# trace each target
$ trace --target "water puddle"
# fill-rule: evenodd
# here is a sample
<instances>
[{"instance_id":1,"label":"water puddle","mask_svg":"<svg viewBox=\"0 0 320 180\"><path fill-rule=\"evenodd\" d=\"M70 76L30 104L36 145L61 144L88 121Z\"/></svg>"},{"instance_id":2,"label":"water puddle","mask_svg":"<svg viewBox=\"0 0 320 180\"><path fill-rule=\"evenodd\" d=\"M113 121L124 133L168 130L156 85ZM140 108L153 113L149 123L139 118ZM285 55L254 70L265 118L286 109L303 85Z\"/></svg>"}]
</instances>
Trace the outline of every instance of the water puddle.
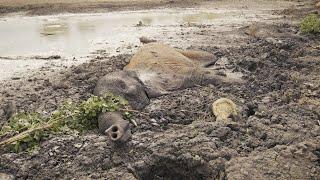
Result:
<instances>
[{"instance_id":1,"label":"water puddle","mask_svg":"<svg viewBox=\"0 0 320 180\"><path fill-rule=\"evenodd\" d=\"M193 11L186 13L182 11L152 12L144 11L146 12L131 12L103 14L62 15L58 16L26 17L9 18L4 21L0 21L0 56L24 56L41 55L56 54L64 56L77 56L86 55L98 48L97 46L109 43L117 43L117 37L119 39L124 36L131 36L133 30L139 28L139 21L141 26L162 26L189 23L211 23L219 14L211 12L199 12Z\"/></svg>"}]
</instances>

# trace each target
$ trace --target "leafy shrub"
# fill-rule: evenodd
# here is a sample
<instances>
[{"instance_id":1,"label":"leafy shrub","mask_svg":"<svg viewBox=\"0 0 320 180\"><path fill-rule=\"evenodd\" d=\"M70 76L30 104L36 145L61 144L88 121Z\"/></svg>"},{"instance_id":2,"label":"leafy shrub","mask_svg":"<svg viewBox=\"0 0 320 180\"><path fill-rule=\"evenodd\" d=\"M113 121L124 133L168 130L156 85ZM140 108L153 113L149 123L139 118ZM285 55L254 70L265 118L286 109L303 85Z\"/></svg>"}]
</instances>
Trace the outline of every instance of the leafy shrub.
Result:
<instances>
[{"instance_id":1,"label":"leafy shrub","mask_svg":"<svg viewBox=\"0 0 320 180\"><path fill-rule=\"evenodd\" d=\"M311 15L306 16L302 21L300 25L300 29L302 33L308 33L315 34L320 33L320 19L318 15L314 14L309 14Z\"/></svg>"},{"instance_id":2,"label":"leafy shrub","mask_svg":"<svg viewBox=\"0 0 320 180\"><path fill-rule=\"evenodd\" d=\"M68 133L79 133L97 127L97 116L102 112L114 112L126 108L127 104L127 101L111 94L107 94L103 97L92 96L87 100L80 103L66 102L61 106L49 117L45 117L39 114L34 113L28 114L25 113L16 115L9 120L9 122L2 127L0 133L0 139L6 139L0 142L0 146L7 146L12 150L17 152L28 148L32 148L38 145L41 140L51 134ZM124 115L127 117L131 114L125 111Z\"/></svg>"}]
</instances>

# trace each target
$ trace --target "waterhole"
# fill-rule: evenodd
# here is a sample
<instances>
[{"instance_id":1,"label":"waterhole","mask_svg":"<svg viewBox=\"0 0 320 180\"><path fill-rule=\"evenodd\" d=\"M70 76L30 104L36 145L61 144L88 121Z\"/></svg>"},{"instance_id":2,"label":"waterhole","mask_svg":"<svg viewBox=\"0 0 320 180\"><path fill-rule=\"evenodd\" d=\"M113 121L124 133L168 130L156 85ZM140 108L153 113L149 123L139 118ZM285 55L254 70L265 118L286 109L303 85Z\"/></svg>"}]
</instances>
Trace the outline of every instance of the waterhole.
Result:
<instances>
[{"instance_id":1,"label":"waterhole","mask_svg":"<svg viewBox=\"0 0 320 180\"><path fill-rule=\"evenodd\" d=\"M211 22L218 16L217 13L191 10L187 12L176 10L160 11L156 12L147 11L135 12L127 12L103 14L91 14L43 16L37 17L17 17L0 20L0 57L15 56L50 55L55 54L66 56L76 56L86 55L98 48L100 44L101 48L106 44L114 44L121 40L128 38L128 41L133 38L138 39L137 31L145 26L154 26L173 25L183 23L207 23Z\"/></svg>"}]
</instances>

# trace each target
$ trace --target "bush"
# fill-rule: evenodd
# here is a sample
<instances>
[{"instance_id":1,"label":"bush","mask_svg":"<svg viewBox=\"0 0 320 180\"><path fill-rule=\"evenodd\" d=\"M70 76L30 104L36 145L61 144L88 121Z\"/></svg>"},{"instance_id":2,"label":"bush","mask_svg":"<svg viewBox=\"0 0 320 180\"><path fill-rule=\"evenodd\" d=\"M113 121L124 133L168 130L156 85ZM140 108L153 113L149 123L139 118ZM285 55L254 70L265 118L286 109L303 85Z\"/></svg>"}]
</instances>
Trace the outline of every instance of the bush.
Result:
<instances>
[{"instance_id":1,"label":"bush","mask_svg":"<svg viewBox=\"0 0 320 180\"><path fill-rule=\"evenodd\" d=\"M8 147L8 149L17 152L27 149L37 147L40 142L51 134L72 133L80 133L97 127L97 117L102 112L111 112L128 109L128 105L127 101L111 94L107 94L103 97L92 96L87 100L79 103L67 102L60 106L58 110L49 117L45 117L40 114L34 113L25 113L16 115L11 118L8 123L3 126L0 130L0 140L5 139L0 142L0 149L4 146ZM128 116L128 112L124 111L124 115Z\"/></svg>"},{"instance_id":2,"label":"bush","mask_svg":"<svg viewBox=\"0 0 320 180\"><path fill-rule=\"evenodd\" d=\"M301 32L307 34L307 33L311 34L315 34L320 33L320 17L318 15L314 14L309 14L311 15L306 16L302 21L300 25L300 28Z\"/></svg>"}]
</instances>

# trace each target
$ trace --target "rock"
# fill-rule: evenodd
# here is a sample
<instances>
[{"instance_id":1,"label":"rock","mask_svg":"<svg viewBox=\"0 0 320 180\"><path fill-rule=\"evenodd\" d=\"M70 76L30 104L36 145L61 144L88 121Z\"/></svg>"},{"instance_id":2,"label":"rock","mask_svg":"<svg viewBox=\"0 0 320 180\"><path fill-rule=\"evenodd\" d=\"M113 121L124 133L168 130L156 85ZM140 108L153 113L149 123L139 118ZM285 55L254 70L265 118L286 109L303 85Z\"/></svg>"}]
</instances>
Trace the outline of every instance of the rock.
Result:
<instances>
[{"instance_id":1,"label":"rock","mask_svg":"<svg viewBox=\"0 0 320 180\"><path fill-rule=\"evenodd\" d=\"M261 101L266 104L271 102L271 97L269 96L265 96L267 97L263 97Z\"/></svg>"},{"instance_id":2,"label":"rock","mask_svg":"<svg viewBox=\"0 0 320 180\"><path fill-rule=\"evenodd\" d=\"M59 82L54 82L52 85L53 90L64 89L68 89L69 87L68 82L64 81L57 81Z\"/></svg>"},{"instance_id":3,"label":"rock","mask_svg":"<svg viewBox=\"0 0 320 180\"><path fill-rule=\"evenodd\" d=\"M83 144L81 143L76 143L75 145L74 143L74 147L79 148L81 148Z\"/></svg>"},{"instance_id":4,"label":"rock","mask_svg":"<svg viewBox=\"0 0 320 180\"><path fill-rule=\"evenodd\" d=\"M239 62L239 66L243 67L244 68L249 71L253 72L254 71L261 66L261 63L259 59L258 58L246 57L243 61Z\"/></svg>"},{"instance_id":5,"label":"rock","mask_svg":"<svg viewBox=\"0 0 320 180\"><path fill-rule=\"evenodd\" d=\"M152 39L151 39L143 36L139 38L140 42L144 44L152 43L153 42L158 42L156 40Z\"/></svg>"},{"instance_id":6,"label":"rock","mask_svg":"<svg viewBox=\"0 0 320 180\"><path fill-rule=\"evenodd\" d=\"M221 98L217 100L212 104L212 110L215 116L216 116L216 120L219 121L227 122L228 118L233 118L238 116L237 108L234 102L229 99L225 98Z\"/></svg>"},{"instance_id":7,"label":"rock","mask_svg":"<svg viewBox=\"0 0 320 180\"><path fill-rule=\"evenodd\" d=\"M226 136L229 132L230 134L231 128L227 127L221 127L211 132L210 136L215 137L222 138L226 137Z\"/></svg>"},{"instance_id":8,"label":"rock","mask_svg":"<svg viewBox=\"0 0 320 180\"><path fill-rule=\"evenodd\" d=\"M145 25L142 23L144 22L140 21L136 24L137 27L141 27Z\"/></svg>"},{"instance_id":9,"label":"rock","mask_svg":"<svg viewBox=\"0 0 320 180\"><path fill-rule=\"evenodd\" d=\"M10 78L13 80L20 80L21 78L22 77L15 76Z\"/></svg>"},{"instance_id":10,"label":"rock","mask_svg":"<svg viewBox=\"0 0 320 180\"><path fill-rule=\"evenodd\" d=\"M8 174L0 172L0 179L3 180L14 180L15 179L13 175Z\"/></svg>"},{"instance_id":11,"label":"rock","mask_svg":"<svg viewBox=\"0 0 320 180\"><path fill-rule=\"evenodd\" d=\"M138 180L132 175L134 174L129 173L125 173L121 178L121 180Z\"/></svg>"},{"instance_id":12,"label":"rock","mask_svg":"<svg viewBox=\"0 0 320 180\"><path fill-rule=\"evenodd\" d=\"M245 27L244 28L244 33L247 35L257 38L269 37L271 33L272 32L270 32L262 25L256 24L252 24L252 25Z\"/></svg>"},{"instance_id":13,"label":"rock","mask_svg":"<svg viewBox=\"0 0 320 180\"><path fill-rule=\"evenodd\" d=\"M115 72L108 74L100 79L97 84L95 88L94 93L95 95L102 96L108 92L121 96L127 100L128 100L129 104L135 109L141 109L145 107L145 106L149 104L149 99L145 91L143 86L140 82L135 74L136 73L124 71L117 71L119 72Z\"/></svg>"},{"instance_id":14,"label":"rock","mask_svg":"<svg viewBox=\"0 0 320 180\"><path fill-rule=\"evenodd\" d=\"M49 59L61 59L61 56L59 55L52 55L47 58Z\"/></svg>"}]
</instances>

